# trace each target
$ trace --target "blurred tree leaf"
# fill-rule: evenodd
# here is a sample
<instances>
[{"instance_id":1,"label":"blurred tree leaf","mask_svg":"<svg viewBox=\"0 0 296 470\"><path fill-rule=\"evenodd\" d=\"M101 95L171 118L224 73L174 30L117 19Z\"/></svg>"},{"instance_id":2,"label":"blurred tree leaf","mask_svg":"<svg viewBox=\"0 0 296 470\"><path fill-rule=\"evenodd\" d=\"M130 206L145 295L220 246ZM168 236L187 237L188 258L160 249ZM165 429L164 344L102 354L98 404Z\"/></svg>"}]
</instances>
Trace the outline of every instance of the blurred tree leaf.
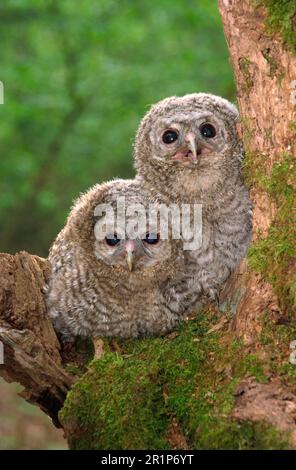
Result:
<instances>
[{"instance_id":1,"label":"blurred tree leaf","mask_svg":"<svg viewBox=\"0 0 296 470\"><path fill-rule=\"evenodd\" d=\"M208 91L234 99L234 86L216 1L183 0L152 2L145 0L107 0L93 1L53 0L46 2L35 0L7 0L0 8L1 79L5 86L5 104L0 107L0 146L1 150L0 175L1 251L15 251L23 248L46 256L50 243L62 226L73 198L93 184L116 177L132 177L132 141L140 119L151 103L170 95L182 95L189 92Z\"/></svg>"}]
</instances>

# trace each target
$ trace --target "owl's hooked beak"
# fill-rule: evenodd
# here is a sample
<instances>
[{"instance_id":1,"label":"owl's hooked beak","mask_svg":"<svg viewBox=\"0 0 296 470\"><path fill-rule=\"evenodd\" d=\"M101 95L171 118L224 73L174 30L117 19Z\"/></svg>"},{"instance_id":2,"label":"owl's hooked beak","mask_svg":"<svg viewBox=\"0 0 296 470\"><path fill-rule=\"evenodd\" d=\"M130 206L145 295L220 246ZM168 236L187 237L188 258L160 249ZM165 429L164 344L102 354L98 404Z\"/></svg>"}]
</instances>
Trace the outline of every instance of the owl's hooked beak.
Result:
<instances>
[{"instance_id":1,"label":"owl's hooked beak","mask_svg":"<svg viewBox=\"0 0 296 470\"><path fill-rule=\"evenodd\" d=\"M126 258L129 271L132 271L133 269L134 255L135 245L133 241L131 240L129 240L126 244L125 248L126 250Z\"/></svg>"},{"instance_id":2,"label":"owl's hooked beak","mask_svg":"<svg viewBox=\"0 0 296 470\"><path fill-rule=\"evenodd\" d=\"M196 164L197 164L197 154L198 154L197 150L196 141L194 133L190 132L186 135L185 141L185 145L180 149L178 151L172 158L172 160L180 161L185 164L191 163Z\"/></svg>"},{"instance_id":3,"label":"owl's hooked beak","mask_svg":"<svg viewBox=\"0 0 296 470\"><path fill-rule=\"evenodd\" d=\"M190 132L191 133L188 133L186 137L186 141L188 146L189 152L192 152L192 156L191 157L192 159L196 164L197 160L197 152L195 135L194 134Z\"/></svg>"}]
</instances>

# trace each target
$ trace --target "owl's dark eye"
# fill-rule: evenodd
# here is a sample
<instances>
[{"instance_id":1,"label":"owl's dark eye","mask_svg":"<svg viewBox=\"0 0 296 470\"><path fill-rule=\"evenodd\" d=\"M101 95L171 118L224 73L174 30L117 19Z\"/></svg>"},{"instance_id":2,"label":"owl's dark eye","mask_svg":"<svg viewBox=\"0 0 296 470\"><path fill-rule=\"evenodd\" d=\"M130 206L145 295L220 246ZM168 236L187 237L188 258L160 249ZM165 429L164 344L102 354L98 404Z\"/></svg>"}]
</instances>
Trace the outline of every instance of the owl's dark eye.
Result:
<instances>
[{"instance_id":1,"label":"owl's dark eye","mask_svg":"<svg viewBox=\"0 0 296 470\"><path fill-rule=\"evenodd\" d=\"M170 144L174 142L178 139L178 133L177 131L172 129L169 129L165 131L162 136L162 139L165 144Z\"/></svg>"},{"instance_id":2,"label":"owl's dark eye","mask_svg":"<svg viewBox=\"0 0 296 470\"><path fill-rule=\"evenodd\" d=\"M105 237L105 241L108 246L112 246L112 247L117 245L120 241L120 240L117 236L116 234L111 234L113 235L109 235Z\"/></svg>"},{"instance_id":3,"label":"owl's dark eye","mask_svg":"<svg viewBox=\"0 0 296 470\"><path fill-rule=\"evenodd\" d=\"M145 238L144 241L149 244L152 245L154 245L158 243L159 241L159 234L153 233L147 233Z\"/></svg>"},{"instance_id":4,"label":"owl's dark eye","mask_svg":"<svg viewBox=\"0 0 296 470\"><path fill-rule=\"evenodd\" d=\"M215 128L212 124L209 123L205 123L201 125L200 130L201 134L206 138L211 138L215 137L216 133L216 129Z\"/></svg>"}]
</instances>

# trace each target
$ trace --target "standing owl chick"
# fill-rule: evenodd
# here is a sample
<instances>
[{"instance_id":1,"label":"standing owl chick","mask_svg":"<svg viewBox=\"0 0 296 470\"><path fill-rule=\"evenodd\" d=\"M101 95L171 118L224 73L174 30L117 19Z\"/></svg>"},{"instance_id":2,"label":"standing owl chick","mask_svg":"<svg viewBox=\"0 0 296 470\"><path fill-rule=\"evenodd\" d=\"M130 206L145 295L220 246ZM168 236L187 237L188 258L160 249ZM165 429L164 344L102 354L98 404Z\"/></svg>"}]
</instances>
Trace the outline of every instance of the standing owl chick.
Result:
<instances>
[{"instance_id":1,"label":"standing owl chick","mask_svg":"<svg viewBox=\"0 0 296 470\"><path fill-rule=\"evenodd\" d=\"M75 203L64 228L57 237L50 251L49 257L52 267L52 271L46 295L49 314L53 320L56 330L67 340L77 335L86 336L103 336L134 337L164 333L172 329L180 320L185 311L182 307L182 300L170 286L170 282L183 272L183 250L179 251L177 243L160 239L157 229L147 232L147 225L140 227L137 237L132 238L126 226L134 222L133 215L126 217L126 224L107 233L105 237L98 237L98 228L107 227L111 217L105 210L105 205L111 206L116 217L118 211L118 198L124 198L126 208L139 203L146 208L148 196L134 180L115 180L108 183L95 186L79 198ZM97 207L104 209L98 212Z\"/></svg>"},{"instance_id":2,"label":"standing owl chick","mask_svg":"<svg viewBox=\"0 0 296 470\"><path fill-rule=\"evenodd\" d=\"M188 283L191 283L192 299L208 298L217 300L220 289L236 266L245 254L251 238L252 220L252 209L248 192L241 179L241 169L243 157L243 148L236 128L239 118L237 108L225 99L209 94L199 93L165 99L154 105L144 117L139 127L134 146L135 164L138 174L138 178L154 199L168 204L173 202L180 204L185 203L202 205L202 244L200 248L186 253L188 272Z\"/></svg>"}]
</instances>

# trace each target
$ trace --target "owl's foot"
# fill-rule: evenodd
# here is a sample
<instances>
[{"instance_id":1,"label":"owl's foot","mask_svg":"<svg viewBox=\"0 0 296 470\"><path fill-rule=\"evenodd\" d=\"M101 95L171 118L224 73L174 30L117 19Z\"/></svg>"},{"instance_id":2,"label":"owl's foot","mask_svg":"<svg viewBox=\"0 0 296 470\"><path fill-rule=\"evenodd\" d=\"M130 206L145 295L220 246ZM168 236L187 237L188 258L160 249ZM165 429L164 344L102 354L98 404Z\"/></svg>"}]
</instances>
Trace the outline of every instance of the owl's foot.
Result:
<instances>
[{"instance_id":1,"label":"owl's foot","mask_svg":"<svg viewBox=\"0 0 296 470\"><path fill-rule=\"evenodd\" d=\"M94 337L96 338L93 338L94 350L94 358L96 359L100 359L104 353L104 343L102 339L98 337Z\"/></svg>"}]
</instances>

